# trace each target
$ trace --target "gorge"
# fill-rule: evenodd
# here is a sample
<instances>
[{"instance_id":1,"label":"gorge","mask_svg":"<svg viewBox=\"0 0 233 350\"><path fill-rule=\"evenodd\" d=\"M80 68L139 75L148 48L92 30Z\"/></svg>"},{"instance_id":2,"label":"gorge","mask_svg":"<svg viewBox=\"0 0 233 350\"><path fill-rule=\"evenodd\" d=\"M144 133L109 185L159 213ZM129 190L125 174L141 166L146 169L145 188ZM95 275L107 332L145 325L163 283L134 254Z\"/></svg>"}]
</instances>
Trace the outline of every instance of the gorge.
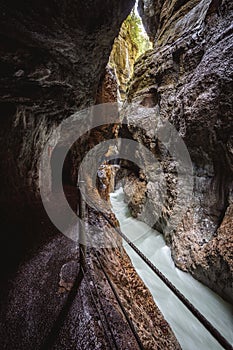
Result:
<instances>
[{"instance_id":1,"label":"gorge","mask_svg":"<svg viewBox=\"0 0 233 350\"><path fill-rule=\"evenodd\" d=\"M1 235L1 281L0 344L2 349L141 349L175 349L194 350L192 343L181 344L173 327L135 266L121 239L101 214L103 202L107 217L119 228L119 223L111 207L110 192L122 186L125 200L132 216L162 234L177 268L191 275L216 293L229 310L227 332L231 333L233 292L233 187L233 125L232 108L233 86L232 30L233 4L231 0L139 0L136 6L134 0L86 0L19 2L0 0L1 61L0 66L1 95L0 99L1 187L0 197L2 230ZM80 206L80 166L90 155L89 170L83 177L90 200L96 202L99 212L88 201L85 211L87 236L91 237L87 246L85 271L78 285L77 280L82 267L78 242L56 227L46 211L41 190L41 159L47 163L48 172L47 195L54 193L55 203L53 209L61 219L65 210L60 195L62 191L75 215ZM75 135L76 129L67 124L71 117L81 135L66 154L66 136L62 139L62 128ZM58 159L65 158L62 174L62 184L56 179ZM129 318L129 323L113 294L112 284ZM102 164L93 180L90 174L98 160ZM112 146L97 150L96 146L108 141ZM99 116L107 121L92 128ZM73 225L75 238L82 228ZM142 19L148 38L142 29L137 11ZM180 154L187 156L187 162L179 158ZM224 335L232 345L232 336ZM130 153L134 161L126 158ZM115 171L109 164L116 164ZM107 320L101 311L105 310Z\"/></svg>"}]
</instances>

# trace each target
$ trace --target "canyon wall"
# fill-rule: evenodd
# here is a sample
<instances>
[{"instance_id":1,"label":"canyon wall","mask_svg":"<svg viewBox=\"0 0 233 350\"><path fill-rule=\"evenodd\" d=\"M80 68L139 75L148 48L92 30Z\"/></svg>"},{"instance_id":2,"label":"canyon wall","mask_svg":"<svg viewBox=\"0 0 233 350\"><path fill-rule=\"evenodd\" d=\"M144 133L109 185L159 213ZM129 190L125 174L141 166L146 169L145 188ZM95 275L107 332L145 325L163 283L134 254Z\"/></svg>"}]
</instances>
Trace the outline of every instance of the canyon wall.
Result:
<instances>
[{"instance_id":1,"label":"canyon wall","mask_svg":"<svg viewBox=\"0 0 233 350\"><path fill-rule=\"evenodd\" d=\"M154 227L163 233L167 242L171 247L172 255L177 266L186 271L190 271L192 275L216 291L225 298L232 301L233 289L233 267L232 254L233 250L232 193L233 164L232 139L233 135L232 102L233 92L232 77L233 67L232 52L233 31L232 27L233 3L228 0L189 0L184 1L176 0L171 1L161 0L139 0L139 11L150 38L154 43L154 49L149 51L137 61L134 73L122 114L128 124L128 130L133 140L142 141L157 158L163 173L167 189L165 203L161 197L162 189L161 173L157 173L147 165L149 174L147 178L142 174L138 177L133 175L128 180L125 187L126 196L134 216L150 224L155 222ZM177 170L175 161L160 140L151 138L151 131L158 126L158 120L170 122L178 131L186 145L192 161L194 186L191 204L180 202L177 196ZM183 212L183 207L187 209L182 219L173 229L169 229L169 220L174 210ZM146 200L150 203L145 214L141 214ZM161 210L161 216L155 217ZM186 189L184 184L183 193Z\"/></svg>"},{"instance_id":2,"label":"canyon wall","mask_svg":"<svg viewBox=\"0 0 233 350\"><path fill-rule=\"evenodd\" d=\"M34 220L41 222L47 215L42 213L43 218L36 218L39 212L44 212L40 202L39 185L39 167L41 154L44 146L51 135L60 122L74 113L78 110L95 102L97 90L109 58L114 39L118 35L122 22L129 14L134 4L133 0L123 1L108 1L104 2L96 0L91 2L79 1L52 1L46 2L42 0L33 4L26 3L22 4L11 1L1 1L0 10L1 63L0 68L1 94L0 101L1 129L0 127L1 185L0 199L2 230L1 240L4 251L9 253L9 265L18 252L30 239L35 240L33 232ZM76 185L75 167L70 160L67 168L70 174L65 174L69 184ZM77 153L82 152L73 152L75 158ZM25 220L27 224L23 226ZM26 230L30 231L27 235Z\"/></svg>"},{"instance_id":3,"label":"canyon wall","mask_svg":"<svg viewBox=\"0 0 233 350\"><path fill-rule=\"evenodd\" d=\"M142 25L140 19L133 8L133 10L127 18L123 23L120 31L118 36L115 40L114 43L109 60L109 65L113 70L117 79L118 89L118 101L122 102L126 99L126 94L130 80L134 71L134 65L139 56L150 46L149 40L146 36L142 31L141 27Z\"/></svg>"},{"instance_id":4,"label":"canyon wall","mask_svg":"<svg viewBox=\"0 0 233 350\"><path fill-rule=\"evenodd\" d=\"M127 20L123 24L120 31L118 36L115 40L109 60L109 65L114 71L115 75L117 79L118 87L118 99L123 102L125 99L129 81L133 73L134 65L139 53L139 49L137 45L133 40L132 33L132 24L130 18L133 16L130 14Z\"/></svg>"},{"instance_id":5,"label":"canyon wall","mask_svg":"<svg viewBox=\"0 0 233 350\"><path fill-rule=\"evenodd\" d=\"M88 250L86 262L88 271L82 281L78 280L80 268L78 245L63 235L53 226L43 208L39 191L39 167L41 154L47 141L61 122L82 108L99 103L115 101L118 93L114 73L106 67L114 40L118 34L122 23L132 9L134 0L59 1L16 2L9 0L0 3L0 18L1 58L0 69L1 95L0 100L1 128L0 132L1 180L0 202L1 210L1 248L0 347L6 349L111 349L115 347L123 349L138 349L138 344L116 300L97 259L100 257L127 310L146 349L164 348L169 349L181 349L171 329L156 306L151 295L136 273L120 242L115 249ZM115 135L114 124L85 134L72 148L66 158L63 170L63 183L67 198L73 210L77 211L77 167L84 155L99 142ZM64 153L64 145L54 149L52 144L47 150L47 158L51 160L51 175L56 169L56 160ZM93 210L89 211L89 224L96 224L105 235L108 231L107 223ZM55 210L62 215L62 208L59 199L60 184L54 183L50 191L58 194ZM109 316L105 320L102 307ZM85 117L80 122L80 127L85 124ZM99 196L97 192L91 191L93 196Z\"/></svg>"}]
</instances>

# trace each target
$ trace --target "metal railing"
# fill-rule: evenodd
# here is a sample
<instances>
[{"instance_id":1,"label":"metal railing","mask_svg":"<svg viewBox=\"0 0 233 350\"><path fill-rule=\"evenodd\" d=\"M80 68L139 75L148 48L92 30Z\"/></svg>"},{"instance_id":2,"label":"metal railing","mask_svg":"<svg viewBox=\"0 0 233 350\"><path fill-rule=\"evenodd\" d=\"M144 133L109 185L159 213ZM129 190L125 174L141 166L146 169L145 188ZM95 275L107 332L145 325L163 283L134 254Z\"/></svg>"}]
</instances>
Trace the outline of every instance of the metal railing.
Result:
<instances>
[{"instance_id":1,"label":"metal railing","mask_svg":"<svg viewBox=\"0 0 233 350\"><path fill-rule=\"evenodd\" d=\"M163 282L178 298L199 321L207 330L219 343L224 349L229 350L233 350L233 347L223 335L207 320L205 316L201 314L197 308L181 293L154 264L144 255L126 235L118 228L114 224L105 213L100 211L90 198L87 199L91 204L95 210L99 212L111 226L126 242L138 255L150 268Z\"/></svg>"}]
</instances>

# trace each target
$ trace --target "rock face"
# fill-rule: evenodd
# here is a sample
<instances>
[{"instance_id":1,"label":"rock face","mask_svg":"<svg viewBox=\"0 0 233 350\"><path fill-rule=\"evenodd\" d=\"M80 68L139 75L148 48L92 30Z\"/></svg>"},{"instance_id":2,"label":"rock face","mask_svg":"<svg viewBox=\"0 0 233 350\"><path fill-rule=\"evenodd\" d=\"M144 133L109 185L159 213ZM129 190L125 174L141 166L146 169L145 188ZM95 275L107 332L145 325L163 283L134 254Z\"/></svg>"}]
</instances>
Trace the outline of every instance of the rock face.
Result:
<instances>
[{"instance_id":1,"label":"rock face","mask_svg":"<svg viewBox=\"0 0 233 350\"><path fill-rule=\"evenodd\" d=\"M2 221L6 234L1 238L2 242L1 246L9 253L9 265L17 254L17 250L28 242L33 231L27 235L22 225L23 218L29 218L39 212L40 199L38 178L40 157L43 147L57 125L76 111L95 102L97 90L107 64L114 39L117 35L123 21L131 11L134 1L108 1L104 3L99 0L90 2L82 1L74 1L64 2L58 0L46 2L40 1L32 5L28 3L16 4L12 1L1 1L0 7L1 25L0 23L1 51L0 78L1 84L0 112L1 118L0 144L1 162L1 189L0 200ZM68 182L76 185L75 168L72 159L68 163L69 173L66 177L71 178ZM31 208L36 204L37 208ZM43 221L40 217L37 221Z\"/></svg>"},{"instance_id":2,"label":"rock face","mask_svg":"<svg viewBox=\"0 0 233 350\"><path fill-rule=\"evenodd\" d=\"M78 110L97 102L107 102L116 100L115 79L110 70L105 71L114 39L117 36L122 23L132 8L134 1L129 0L59 1L39 1L35 3L17 3L11 1L1 1L0 9L1 22L0 26L1 48L0 80L1 84L0 110L1 118L0 144L1 164L1 191L0 197L2 230L1 237L1 275L0 348L5 349L111 349L115 346L109 343L108 338L114 339L120 349L138 349L137 343L95 258L95 251L88 251L87 264L87 272L84 279L77 284L77 273L80 269L77 244L58 232L52 225L43 208L39 192L39 166L41 154L46 142L53 133L58 124ZM131 304L128 299L125 304L138 330L146 349L155 349L157 345L169 349L176 349L180 348L171 330L156 307L150 294L135 272L120 242L115 252L103 248L100 252L112 280L118 289L122 300L133 297ZM102 140L115 135L115 125L97 129L83 136L67 155L63 170L63 183L66 196L72 208L76 213L78 194L76 189L77 177L77 165L88 150ZM51 154L51 175L55 169L56 160L63 151L62 147L56 149L48 147L48 158ZM105 232L105 224L92 209L89 219ZM60 209L58 184L53 182L52 191L57 193L56 209L59 214ZM134 286L130 285L130 292L126 283L124 263L131 276L128 281L134 281ZM108 323L100 312L102 305L108 315ZM110 334L109 323L114 331L114 337ZM93 300L93 294L99 302L97 306ZM153 334L148 332L149 326L153 328ZM84 117L79 124L85 124ZM140 307L147 312L139 312ZM3 253L9 254L4 258Z\"/></svg>"},{"instance_id":3,"label":"rock face","mask_svg":"<svg viewBox=\"0 0 233 350\"><path fill-rule=\"evenodd\" d=\"M149 36L154 42L155 47L138 60L128 95L128 100L124 107L123 116L127 121L131 136L134 140L143 142L158 159L167 188L167 198L164 203L161 198L162 186L161 173L148 170L147 186L137 208L133 197L133 210L135 215L149 223L157 222L154 227L163 232L172 250L172 255L177 266L184 270L189 271L198 279L212 288L225 298L232 301L233 289L232 233L231 200L233 172L232 133L232 102L233 95L232 74L233 70L232 59L232 25L233 5L231 1L202 1L198 0L182 1L153 1L139 0L139 9ZM158 118L163 121L167 120L176 128L186 144L193 164L194 179L193 199L184 216L173 230L169 230L168 223L176 205L177 212L187 205L178 201L176 189L177 178L176 163L166 151L161 141L150 138L150 131L158 126ZM142 204L146 197L150 204L145 215L141 216ZM133 195L129 185L126 189L128 197ZM162 208L157 203L163 203ZM155 217L161 211L159 218ZM142 129L137 128L140 124Z\"/></svg>"},{"instance_id":4,"label":"rock face","mask_svg":"<svg viewBox=\"0 0 233 350\"><path fill-rule=\"evenodd\" d=\"M115 40L109 60L110 67L114 70L118 85L118 101L124 101L126 97L126 93L130 79L133 73L134 69L134 65L136 61L140 54L140 45L135 37L135 28L138 24L137 25L138 20L134 12L131 12L127 19L123 23L120 31L118 36Z\"/></svg>"},{"instance_id":5,"label":"rock face","mask_svg":"<svg viewBox=\"0 0 233 350\"><path fill-rule=\"evenodd\" d=\"M118 86L116 77L115 72L111 69L109 65L107 65L104 76L101 80L98 88L96 100L96 104L107 103L111 102L113 103L117 102L118 92Z\"/></svg>"}]
</instances>

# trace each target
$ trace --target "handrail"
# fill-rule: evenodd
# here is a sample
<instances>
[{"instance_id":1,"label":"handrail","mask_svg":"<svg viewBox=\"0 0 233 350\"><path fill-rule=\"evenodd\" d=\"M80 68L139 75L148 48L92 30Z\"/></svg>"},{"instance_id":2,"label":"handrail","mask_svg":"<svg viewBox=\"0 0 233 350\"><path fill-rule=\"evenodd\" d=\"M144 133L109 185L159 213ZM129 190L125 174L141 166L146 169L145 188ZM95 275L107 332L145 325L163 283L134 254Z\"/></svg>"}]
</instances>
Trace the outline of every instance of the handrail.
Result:
<instances>
[{"instance_id":1,"label":"handrail","mask_svg":"<svg viewBox=\"0 0 233 350\"><path fill-rule=\"evenodd\" d=\"M122 303L115 288L114 287L101 261L97 254L96 253L96 257L103 272L109 284L116 299L118 304L119 305L126 320L136 340L140 350L145 350L145 349L135 328Z\"/></svg>"},{"instance_id":2,"label":"handrail","mask_svg":"<svg viewBox=\"0 0 233 350\"><path fill-rule=\"evenodd\" d=\"M233 350L233 347L223 335L207 320L205 316L201 314L197 308L175 287L155 265L148 259L120 229L118 229L105 213L100 211L88 196L88 200L96 211L98 211L112 227L129 245L140 257L150 268L163 282L178 298L189 310L200 322L208 331L219 343L226 350Z\"/></svg>"},{"instance_id":3,"label":"handrail","mask_svg":"<svg viewBox=\"0 0 233 350\"><path fill-rule=\"evenodd\" d=\"M91 296L92 300L94 304L104 331L111 350L113 350L113 345L116 350L120 350L108 321L107 316L104 310L103 305L100 298L98 291L92 277L91 278L91 282L92 282L96 292L100 306L100 309L99 308L97 304L94 296L92 292L90 287L89 282L87 279L87 269L84 271L82 266L80 266L81 269L84 276L84 281L85 279L87 283L87 287ZM111 341L108 332L105 326L106 324L108 328L112 338ZM100 310L101 308L104 319L105 320L102 319Z\"/></svg>"}]
</instances>

